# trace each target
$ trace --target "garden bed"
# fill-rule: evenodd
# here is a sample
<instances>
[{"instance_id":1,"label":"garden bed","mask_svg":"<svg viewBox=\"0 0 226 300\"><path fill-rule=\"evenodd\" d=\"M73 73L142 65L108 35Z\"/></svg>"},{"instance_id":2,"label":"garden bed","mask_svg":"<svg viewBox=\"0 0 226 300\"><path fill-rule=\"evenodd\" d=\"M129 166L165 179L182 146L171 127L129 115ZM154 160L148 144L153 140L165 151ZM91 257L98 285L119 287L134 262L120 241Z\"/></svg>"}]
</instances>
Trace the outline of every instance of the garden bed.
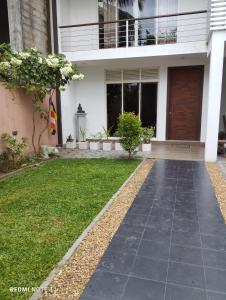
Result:
<instances>
[{"instance_id":1,"label":"garden bed","mask_svg":"<svg viewBox=\"0 0 226 300\"><path fill-rule=\"evenodd\" d=\"M221 170L217 164L215 163L206 163L206 165L212 184L213 187L217 197L217 199L219 203L221 211L225 221L226 223L226 180Z\"/></svg>"},{"instance_id":2,"label":"garden bed","mask_svg":"<svg viewBox=\"0 0 226 300\"><path fill-rule=\"evenodd\" d=\"M64 255L73 243L98 213L109 199L118 189L139 164L139 160L80 159L57 159L30 169L25 170L17 175L0 182L0 188L1 198L0 202L1 212L0 226L1 234L1 249L0 266L2 271L0 277L0 299L27 299L32 293L31 289L39 286ZM22 287L29 288L27 292L10 292L10 287Z\"/></svg>"}]
</instances>

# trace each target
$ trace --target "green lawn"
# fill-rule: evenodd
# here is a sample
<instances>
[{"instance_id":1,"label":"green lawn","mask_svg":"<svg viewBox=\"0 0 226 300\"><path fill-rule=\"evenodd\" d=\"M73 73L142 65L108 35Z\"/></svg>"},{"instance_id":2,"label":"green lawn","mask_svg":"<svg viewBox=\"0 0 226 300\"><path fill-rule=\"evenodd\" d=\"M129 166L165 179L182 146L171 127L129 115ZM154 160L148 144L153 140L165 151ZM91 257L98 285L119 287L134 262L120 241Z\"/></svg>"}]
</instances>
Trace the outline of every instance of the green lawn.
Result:
<instances>
[{"instance_id":1,"label":"green lawn","mask_svg":"<svg viewBox=\"0 0 226 300\"><path fill-rule=\"evenodd\" d=\"M108 200L118 189L138 165L141 161L135 160L79 159L57 159L37 167L34 167L4 181L0 181L0 299L27 299L30 293L13 293L9 291L9 287L38 287L76 239L93 219Z\"/></svg>"}]
</instances>

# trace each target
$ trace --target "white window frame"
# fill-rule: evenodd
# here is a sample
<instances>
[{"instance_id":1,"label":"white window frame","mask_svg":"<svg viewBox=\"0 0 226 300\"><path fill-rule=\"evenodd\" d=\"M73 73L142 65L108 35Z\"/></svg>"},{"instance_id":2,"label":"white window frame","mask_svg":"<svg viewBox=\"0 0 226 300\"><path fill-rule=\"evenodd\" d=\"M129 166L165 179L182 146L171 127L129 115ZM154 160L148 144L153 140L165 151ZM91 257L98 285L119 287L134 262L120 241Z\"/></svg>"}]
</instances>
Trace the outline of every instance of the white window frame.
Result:
<instances>
[{"instance_id":1,"label":"white window frame","mask_svg":"<svg viewBox=\"0 0 226 300\"><path fill-rule=\"evenodd\" d=\"M159 78L157 79L141 79L142 68L136 68L139 69L139 79L131 80L124 80L123 75L123 71L124 73L125 69L121 69L121 80L119 81L106 81L105 79L105 87L106 95L105 93L106 105L107 108L107 85L110 84L120 84L121 86L121 112L123 115L124 111L124 84L129 83L137 83L138 85L138 116L140 121L141 119L141 103L142 99L141 94L141 84L144 83L157 83L157 102L158 100L158 90ZM154 69L158 69L159 71L159 67ZM157 126L157 121L156 124Z\"/></svg>"}]
</instances>

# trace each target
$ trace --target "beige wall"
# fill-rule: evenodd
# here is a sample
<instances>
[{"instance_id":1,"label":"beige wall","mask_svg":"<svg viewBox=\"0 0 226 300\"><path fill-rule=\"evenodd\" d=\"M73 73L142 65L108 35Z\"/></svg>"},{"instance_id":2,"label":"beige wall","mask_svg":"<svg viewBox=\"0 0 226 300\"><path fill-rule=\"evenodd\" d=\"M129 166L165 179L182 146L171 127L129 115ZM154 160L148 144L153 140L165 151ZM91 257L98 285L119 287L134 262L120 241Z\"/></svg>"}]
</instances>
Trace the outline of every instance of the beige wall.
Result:
<instances>
[{"instance_id":1,"label":"beige wall","mask_svg":"<svg viewBox=\"0 0 226 300\"><path fill-rule=\"evenodd\" d=\"M18 130L18 138L21 138L23 136L28 138L29 145L26 152L32 152L31 140L32 132L32 110L31 97L22 90L15 90L12 92L6 89L0 85L0 134L6 132L11 134L13 130ZM55 146L58 143L57 138L57 134L54 136L50 135L48 131L43 135L42 144L46 144ZM44 127L44 122L37 116L38 123L37 124L37 128L40 129ZM3 144L0 140L0 152L3 148ZM46 99L46 107L48 107L48 99Z\"/></svg>"}]
</instances>

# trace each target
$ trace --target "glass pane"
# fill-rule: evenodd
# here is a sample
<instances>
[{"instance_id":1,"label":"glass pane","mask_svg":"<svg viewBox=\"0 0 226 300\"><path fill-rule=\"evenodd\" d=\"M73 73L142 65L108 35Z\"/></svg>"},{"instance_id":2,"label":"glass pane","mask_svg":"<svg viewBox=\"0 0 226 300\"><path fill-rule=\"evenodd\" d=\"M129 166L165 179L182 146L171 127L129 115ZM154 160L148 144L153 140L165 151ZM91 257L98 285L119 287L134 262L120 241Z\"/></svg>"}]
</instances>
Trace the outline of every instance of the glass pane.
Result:
<instances>
[{"instance_id":1,"label":"glass pane","mask_svg":"<svg viewBox=\"0 0 226 300\"><path fill-rule=\"evenodd\" d=\"M121 20L130 19L135 17L134 11L135 9L135 3L134 5L135 0L119 0L118 3L118 19ZM118 46L121 47L125 47L126 45L126 34L127 36L126 27L126 22L120 22L118 25ZM132 46L134 43L134 21L129 21L128 28L128 38L129 46Z\"/></svg>"},{"instance_id":2,"label":"glass pane","mask_svg":"<svg viewBox=\"0 0 226 300\"><path fill-rule=\"evenodd\" d=\"M8 15L7 4L7 0L1 0L0 3L0 10L1 14L0 23L0 43L8 43L10 42L9 35L9 30Z\"/></svg>"},{"instance_id":3,"label":"glass pane","mask_svg":"<svg viewBox=\"0 0 226 300\"><path fill-rule=\"evenodd\" d=\"M107 87L107 126L111 131L111 135L112 133L113 135L117 128L117 124L119 115L121 113L122 103L122 85L120 84L108 84Z\"/></svg>"},{"instance_id":4,"label":"glass pane","mask_svg":"<svg viewBox=\"0 0 226 300\"><path fill-rule=\"evenodd\" d=\"M169 18L159 19L158 24L158 43L162 44L171 43L175 43L177 40L177 17L167 17ZM175 14L178 12L178 0L158 0L158 15Z\"/></svg>"},{"instance_id":5,"label":"glass pane","mask_svg":"<svg viewBox=\"0 0 226 300\"><path fill-rule=\"evenodd\" d=\"M99 27L99 42L100 48L114 48L116 45L116 33L117 23L111 23L109 24L101 24ZM100 0L98 1L99 13L99 22L106 22L115 21L117 18L117 4L116 0Z\"/></svg>"},{"instance_id":6,"label":"glass pane","mask_svg":"<svg viewBox=\"0 0 226 300\"><path fill-rule=\"evenodd\" d=\"M139 84L137 83L125 83L127 84L123 84L124 106L124 112L134 112L137 116L139 113Z\"/></svg>"},{"instance_id":7,"label":"glass pane","mask_svg":"<svg viewBox=\"0 0 226 300\"><path fill-rule=\"evenodd\" d=\"M141 116L142 126L145 127L153 126L156 127L157 104L157 83L141 83Z\"/></svg>"},{"instance_id":8,"label":"glass pane","mask_svg":"<svg viewBox=\"0 0 226 300\"><path fill-rule=\"evenodd\" d=\"M142 20L138 21L138 44L141 45L151 45L156 43L156 36L155 38L156 32L155 19L149 19L147 20ZM155 16L156 14L156 0L141 0L143 1L139 1L139 18L143 18Z\"/></svg>"}]
</instances>

